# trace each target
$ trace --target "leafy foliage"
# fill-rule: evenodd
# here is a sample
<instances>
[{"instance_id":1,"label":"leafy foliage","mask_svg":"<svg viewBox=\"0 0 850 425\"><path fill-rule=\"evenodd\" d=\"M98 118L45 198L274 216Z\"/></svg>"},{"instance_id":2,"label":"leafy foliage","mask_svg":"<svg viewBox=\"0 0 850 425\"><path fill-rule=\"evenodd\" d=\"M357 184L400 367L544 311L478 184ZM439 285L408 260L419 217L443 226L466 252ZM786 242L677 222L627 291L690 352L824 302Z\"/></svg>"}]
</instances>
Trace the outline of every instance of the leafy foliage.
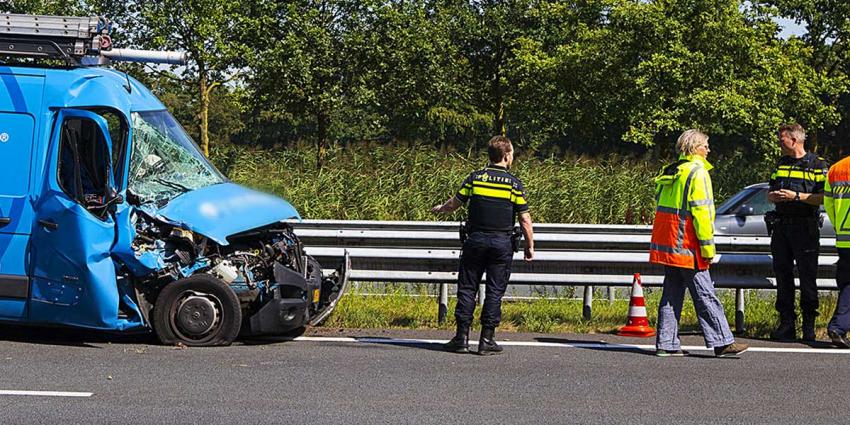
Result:
<instances>
[{"instance_id":1,"label":"leafy foliage","mask_svg":"<svg viewBox=\"0 0 850 425\"><path fill-rule=\"evenodd\" d=\"M842 153L850 139L850 49L850 6L839 0L244 0L235 2L153 0L144 2L93 0L15 0L2 5L4 11L65 14L108 13L119 26L116 38L130 47L182 49L192 59L187 67L174 69L126 67L130 72L151 83L204 146L231 141L268 147L309 143L317 147L316 163L322 165L332 144L432 144L450 152L479 150L491 134L504 132L513 138L520 151L544 156L565 154L669 156L673 139L685 128L698 127L710 132L716 152L765 158L776 154L775 129L781 122L796 121L810 129L810 147L835 155ZM806 25L806 33L787 39L779 37L778 17L788 17Z\"/></svg>"}]
</instances>

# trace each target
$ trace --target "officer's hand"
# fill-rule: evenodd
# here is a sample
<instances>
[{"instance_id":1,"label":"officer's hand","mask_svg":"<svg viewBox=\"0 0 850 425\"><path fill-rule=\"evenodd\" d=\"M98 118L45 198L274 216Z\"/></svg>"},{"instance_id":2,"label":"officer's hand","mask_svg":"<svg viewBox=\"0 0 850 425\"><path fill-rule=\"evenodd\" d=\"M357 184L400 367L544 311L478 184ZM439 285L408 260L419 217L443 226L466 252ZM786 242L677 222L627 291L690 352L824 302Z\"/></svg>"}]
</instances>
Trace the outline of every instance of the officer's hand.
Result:
<instances>
[{"instance_id":1,"label":"officer's hand","mask_svg":"<svg viewBox=\"0 0 850 425\"><path fill-rule=\"evenodd\" d=\"M779 202L786 202L793 201L796 196L796 192L786 189L782 189L777 191L771 192L776 200L775 199L774 203Z\"/></svg>"},{"instance_id":2,"label":"officer's hand","mask_svg":"<svg viewBox=\"0 0 850 425\"><path fill-rule=\"evenodd\" d=\"M715 258L716 257L703 257L704 261L709 264L714 264Z\"/></svg>"},{"instance_id":3,"label":"officer's hand","mask_svg":"<svg viewBox=\"0 0 850 425\"><path fill-rule=\"evenodd\" d=\"M534 256L534 249L532 248L526 247L524 250L524 260L528 262L532 261Z\"/></svg>"},{"instance_id":4,"label":"officer's hand","mask_svg":"<svg viewBox=\"0 0 850 425\"><path fill-rule=\"evenodd\" d=\"M440 205L435 205L435 206L431 208L431 212L434 213L442 213L442 204L438 204Z\"/></svg>"},{"instance_id":5,"label":"officer's hand","mask_svg":"<svg viewBox=\"0 0 850 425\"><path fill-rule=\"evenodd\" d=\"M777 191L769 191L767 197L768 201L772 203L776 203L780 202L779 196L779 192Z\"/></svg>"}]
</instances>

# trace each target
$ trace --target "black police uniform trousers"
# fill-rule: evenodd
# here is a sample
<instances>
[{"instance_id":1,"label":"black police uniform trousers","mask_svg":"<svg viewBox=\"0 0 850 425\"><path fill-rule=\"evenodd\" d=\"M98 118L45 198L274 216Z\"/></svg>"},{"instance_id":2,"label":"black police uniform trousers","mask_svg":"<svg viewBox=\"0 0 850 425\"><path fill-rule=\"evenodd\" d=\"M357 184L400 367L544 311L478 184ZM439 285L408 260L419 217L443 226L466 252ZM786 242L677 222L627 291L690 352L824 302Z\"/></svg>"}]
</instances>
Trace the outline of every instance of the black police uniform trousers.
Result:
<instances>
[{"instance_id":1,"label":"black police uniform trousers","mask_svg":"<svg viewBox=\"0 0 850 425\"><path fill-rule=\"evenodd\" d=\"M510 234L505 232L471 232L464 243L460 260L457 295L458 300L455 311L455 317L458 325L467 327L471 324L475 305L475 297L483 274L486 270L485 299L481 316L481 323L484 328L496 328L501 322L501 301L506 289L510 276L513 253Z\"/></svg>"},{"instance_id":2,"label":"black police uniform trousers","mask_svg":"<svg viewBox=\"0 0 850 425\"><path fill-rule=\"evenodd\" d=\"M794 265L796 264L800 282L800 307L804 317L815 317L819 306L816 280L817 276L819 249L819 226L816 218L797 218L783 222L781 218L773 230L771 242L771 250L773 258L773 267L777 282L777 296L775 306L782 322L792 322L796 320L795 305Z\"/></svg>"}]
</instances>

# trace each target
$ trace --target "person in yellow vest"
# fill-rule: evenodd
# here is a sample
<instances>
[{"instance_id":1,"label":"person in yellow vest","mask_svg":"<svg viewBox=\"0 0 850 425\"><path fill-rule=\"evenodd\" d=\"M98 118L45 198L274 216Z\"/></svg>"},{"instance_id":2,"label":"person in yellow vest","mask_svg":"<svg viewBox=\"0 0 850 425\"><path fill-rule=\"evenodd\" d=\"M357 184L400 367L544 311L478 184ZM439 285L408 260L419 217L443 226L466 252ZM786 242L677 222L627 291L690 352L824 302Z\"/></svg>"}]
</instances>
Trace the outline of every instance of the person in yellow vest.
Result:
<instances>
[{"instance_id":1,"label":"person in yellow vest","mask_svg":"<svg viewBox=\"0 0 850 425\"><path fill-rule=\"evenodd\" d=\"M650 249L650 262L664 266L665 272L662 297L659 304L657 329L656 354L661 357L682 356L688 353L681 350L678 329L686 288L690 291L707 347L713 349L716 356L721 357L735 356L747 350L748 345L735 342L709 273L709 266L716 254L713 237L715 213L712 185L708 171L714 167L706 160L709 151L708 136L698 130L692 129L684 132L678 139L676 146L680 155L678 161L664 167L655 180L657 205L653 225Z\"/></svg>"},{"instance_id":2,"label":"person in yellow vest","mask_svg":"<svg viewBox=\"0 0 850 425\"><path fill-rule=\"evenodd\" d=\"M850 348L850 340L848 340L847 333L850 329L850 281L850 223L848 223L848 214L850 214L850 157L846 157L831 167L828 173L824 191L824 206L836 233L836 246L839 258L836 268L836 280L839 290L839 297L834 314L827 327L828 336L836 347Z\"/></svg>"}]
</instances>

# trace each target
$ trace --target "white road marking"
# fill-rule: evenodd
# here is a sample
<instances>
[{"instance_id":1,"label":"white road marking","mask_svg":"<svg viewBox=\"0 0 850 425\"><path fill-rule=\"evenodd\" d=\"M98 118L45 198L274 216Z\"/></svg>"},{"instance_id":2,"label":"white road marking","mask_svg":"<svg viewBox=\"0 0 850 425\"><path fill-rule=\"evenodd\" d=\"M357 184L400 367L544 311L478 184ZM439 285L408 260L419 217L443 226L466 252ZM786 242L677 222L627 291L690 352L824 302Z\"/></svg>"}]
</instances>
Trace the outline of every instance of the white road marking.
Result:
<instances>
[{"instance_id":1,"label":"white road marking","mask_svg":"<svg viewBox=\"0 0 850 425\"><path fill-rule=\"evenodd\" d=\"M531 347L576 348L607 350L614 350L655 351L655 345L628 344L597 342L551 342L529 341L497 341L501 345L508 346ZM405 345L440 344L448 342L448 340L378 338L370 337L359 338L353 337L324 337L303 336L292 339L295 341L316 342L357 343L375 343ZM842 349L822 348L784 347L750 347L747 352L782 353L825 354L850 354L850 350ZM711 349L701 346L682 346L681 349L688 351L711 351Z\"/></svg>"},{"instance_id":2,"label":"white road marking","mask_svg":"<svg viewBox=\"0 0 850 425\"><path fill-rule=\"evenodd\" d=\"M90 397L94 394L90 392L74 392L52 391L38 391L16 390L0 390L0 396L4 395L15 396L34 396L57 397Z\"/></svg>"}]
</instances>

